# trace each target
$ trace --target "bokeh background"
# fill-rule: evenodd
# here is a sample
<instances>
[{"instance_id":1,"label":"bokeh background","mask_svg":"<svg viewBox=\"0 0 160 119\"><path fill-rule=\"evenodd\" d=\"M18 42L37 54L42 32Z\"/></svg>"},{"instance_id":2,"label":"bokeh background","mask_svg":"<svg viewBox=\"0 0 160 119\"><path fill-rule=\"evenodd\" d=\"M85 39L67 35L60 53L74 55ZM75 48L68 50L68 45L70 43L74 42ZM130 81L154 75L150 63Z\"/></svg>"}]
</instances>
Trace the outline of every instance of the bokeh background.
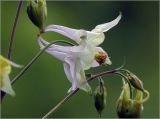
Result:
<instances>
[{"instance_id":1,"label":"bokeh background","mask_svg":"<svg viewBox=\"0 0 160 119\"><path fill-rule=\"evenodd\" d=\"M119 67L123 62L125 56L126 58L126 63L125 67L135 73L143 82L145 87L151 94L150 98L144 105L144 110L142 114L143 118L151 117L158 118L159 106L159 59L158 55L159 51L158 47L159 41L159 2L157 1L152 2L138 1L119 2L113 1L69 1L64 2L62 1L47 1L48 11L48 18L47 16L46 26L50 24L57 24L71 27L73 28L90 30L99 24L111 21L117 17L120 11L122 12L123 16L120 22L117 26L105 33L106 37L105 41L101 46L107 51L113 63L111 66L105 67L101 67L87 71L93 73L102 71L109 69ZM16 97L6 96L1 106L2 117L9 118L13 117L18 118L41 118L46 113L62 99L63 99L71 85L64 74L62 63L48 54L44 53L39 59L14 85L13 87L16 93ZM13 54L12 61L25 66L39 50L37 43L37 37L38 30L31 22L28 18L26 13L27 1L25 1L21 13L17 26L17 29L15 35L14 49ZM99 117L94 107L93 98L84 92L80 91L75 95L50 117L59 117L64 118L78 117L82 118L87 117ZM1 49L3 56L7 56L7 52L9 44L9 40L16 9L18 2L14 1L1 1ZM108 94L106 107L103 112L102 117L115 118L117 117L116 112L116 101L120 95L122 83L120 77L108 75L104 77L106 87ZM46 40L51 41L59 39L68 39L53 32L51 33L46 33L44 36ZM11 78L13 78L21 70L19 69L13 68ZM93 80L90 84L94 90L98 82Z\"/></svg>"}]
</instances>

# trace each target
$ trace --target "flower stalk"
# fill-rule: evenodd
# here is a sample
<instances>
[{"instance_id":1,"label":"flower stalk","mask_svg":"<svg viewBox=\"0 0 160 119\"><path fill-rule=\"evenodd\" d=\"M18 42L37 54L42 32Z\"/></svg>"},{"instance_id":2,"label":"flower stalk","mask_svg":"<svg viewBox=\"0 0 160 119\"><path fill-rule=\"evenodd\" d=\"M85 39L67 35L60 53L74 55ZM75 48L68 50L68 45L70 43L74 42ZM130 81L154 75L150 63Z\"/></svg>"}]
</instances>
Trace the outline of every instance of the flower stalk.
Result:
<instances>
[{"instance_id":1,"label":"flower stalk","mask_svg":"<svg viewBox=\"0 0 160 119\"><path fill-rule=\"evenodd\" d=\"M13 25L13 27L11 33L9 46L8 53L8 59L11 59L13 48L14 40L14 36L16 29L16 27L20 13L22 7L23 1L24 0L19 0L19 4L17 10L15 18Z\"/></svg>"},{"instance_id":2,"label":"flower stalk","mask_svg":"<svg viewBox=\"0 0 160 119\"><path fill-rule=\"evenodd\" d=\"M11 82L12 85L26 72L32 65L35 61L36 62L39 57L43 54L45 50L51 46L53 44L60 43L64 43L69 45L73 45L73 44L67 41L61 40L57 40L55 41L54 41L47 45L35 55L32 59L21 71ZM1 92L1 103L3 99L3 97L4 97L6 93L2 91Z\"/></svg>"},{"instance_id":3,"label":"flower stalk","mask_svg":"<svg viewBox=\"0 0 160 119\"><path fill-rule=\"evenodd\" d=\"M42 119L46 119L47 118L59 108L61 108L59 107L67 101L79 91L79 88L77 88L77 89L68 94L65 98L64 98L53 108L46 114L44 114L46 115L42 117ZM120 70L120 69L124 67L123 66L116 68L116 69L104 71L105 72L101 72L91 76L92 77L88 78L87 82L89 82L93 80L97 80L98 77L110 74L117 74ZM122 76L124 78L121 74L120 76Z\"/></svg>"}]
</instances>

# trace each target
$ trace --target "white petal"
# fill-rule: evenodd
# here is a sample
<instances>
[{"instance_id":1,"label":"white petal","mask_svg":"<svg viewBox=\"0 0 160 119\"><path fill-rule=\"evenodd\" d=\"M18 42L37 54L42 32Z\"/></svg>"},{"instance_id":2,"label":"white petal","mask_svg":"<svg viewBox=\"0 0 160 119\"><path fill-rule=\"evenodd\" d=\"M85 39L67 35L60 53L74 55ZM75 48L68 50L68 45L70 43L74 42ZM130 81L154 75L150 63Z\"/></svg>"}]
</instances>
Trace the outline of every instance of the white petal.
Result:
<instances>
[{"instance_id":1,"label":"white petal","mask_svg":"<svg viewBox=\"0 0 160 119\"><path fill-rule=\"evenodd\" d=\"M91 31L98 32L105 32L112 28L113 27L117 25L120 20L122 16L121 13L120 13L118 17L114 20L110 22L102 24L96 26L95 29L94 29Z\"/></svg>"},{"instance_id":2,"label":"white petal","mask_svg":"<svg viewBox=\"0 0 160 119\"><path fill-rule=\"evenodd\" d=\"M70 82L72 83L73 81L70 70L70 67L68 63L64 63L64 70L67 77ZM75 85L74 87L75 84L72 84L72 87L66 92L69 93L74 90L76 89L74 89ZM77 85L76 86L77 88Z\"/></svg>"},{"instance_id":3,"label":"white petal","mask_svg":"<svg viewBox=\"0 0 160 119\"><path fill-rule=\"evenodd\" d=\"M69 64L67 63L62 64L64 65L64 70L67 77L70 82L72 83L72 79L73 80L71 75L70 68Z\"/></svg>"},{"instance_id":4,"label":"white petal","mask_svg":"<svg viewBox=\"0 0 160 119\"><path fill-rule=\"evenodd\" d=\"M68 92L76 90L77 86L76 72L76 68L75 70L76 66L75 68L76 64L76 60L72 58L67 57L65 60L68 65L69 65L68 69L70 70L66 72L68 74L65 74L69 76L67 77L71 79L68 79L72 82L72 86L69 90Z\"/></svg>"},{"instance_id":5,"label":"white petal","mask_svg":"<svg viewBox=\"0 0 160 119\"><path fill-rule=\"evenodd\" d=\"M66 53L68 54L73 53L81 52L83 47L81 46L83 45L77 46L66 46L56 45L55 44L51 45L48 49L47 47L47 51L56 51ZM47 45L50 43L46 41L41 37L38 38L38 43L41 49L42 49Z\"/></svg>"},{"instance_id":6,"label":"white petal","mask_svg":"<svg viewBox=\"0 0 160 119\"><path fill-rule=\"evenodd\" d=\"M86 34L85 30L81 30L73 29L68 27L57 25L49 25L45 30L45 32L50 31L56 32L61 34L73 40L78 43L80 43L81 39L81 37L86 36Z\"/></svg>"},{"instance_id":7,"label":"white petal","mask_svg":"<svg viewBox=\"0 0 160 119\"><path fill-rule=\"evenodd\" d=\"M70 49L72 48L68 48L64 46L60 46L56 45L53 44L53 45L46 49L45 51L49 54L64 62L64 61L67 56L68 58L71 52ZM50 43L44 40L40 37L38 41L40 48L42 49L47 45Z\"/></svg>"},{"instance_id":8,"label":"white petal","mask_svg":"<svg viewBox=\"0 0 160 119\"><path fill-rule=\"evenodd\" d=\"M70 55L67 54L62 52L54 51L52 51L46 50L47 53L53 56L59 60L63 62L64 62L65 58Z\"/></svg>"},{"instance_id":9,"label":"white petal","mask_svg":"<svg viewBox=\"0 0 160 119\"><path fill-rule=\"evenodd\" d=\"M19 65L9 60L8 59L9 64L10 64L14 67L18 68L22 68L23 66L24 65Z\"/></svg>"},{"instance_id":10,"label":"white petal","mask_svg":"<svg viewBox=\"0 0 160 119\"><path fill-rule=\"evenodd\" d=\"M95 60L93 60L92 65L92 67L96 67L100 66L98 62Z\"/></svg>"},{"instance_id":11,"label":"white petal","mask_svg":"<svg viewBox=\"0 0 160 119\"><path fill-rule=\"evenodd\" d=\"M8 75L5 74L3 77L3 83L4 83L2 88L0 89L3 91L8 94L13 95L11 96L15 96L15 93L13 89L12 90L11 82Z\"/></svg>"},{"instance_id":12,"label":"white petal","mask_svg":"<svg viewBox=\"0 0 160 119\"><path fill-rule=\"evenodd\" d=\"M84 46L81 53L79 53L79 57L81 66L84 70L88 70L92 65L92 63L94 59L95 51L95 47L91 45L88 45Z\"/></svg>"},{"instance_id":13,"label":"white petal","mask_svg":"<svg viewBox=\"0 0 160 119\"><path fill-rule=\"evenodd\" d=\"M96 47L95 50L96 48L96 52L99 52L97 51L102 52L106 52L100 47Z\"/></svg>"},{"instance_id":14,"label":"white petal","mask_svg":"<svg viewBox=\"0 0 160 119\"><path fill-rule=\"evenodd\" d=\"M92 92L91 88L87 82L84 71L81 66L79 62L80 61L77 61L76 66L76 79L78 84L78 88L79 88L84 91L91 94Z\"/></svg>"},{"instance_id":15,"label":"white petal","mask_svg":"<svg viewBox=\"0 0 160 119\"><path fill-rule=\"evenodd\" d=\"M87 31L87 38L86 42L89 44L91 44L95 46L97 46L101 44L101 42L102 44L105 38L105 36L103 32L99 33L98 33L91 31Z\"/></svg>"},{"instance_id":16,"label":"white petal","mask_svg":"<svg viewBox=\"0 0 160 119\"><path fill-rule=\"evenodd\" d=\"M113 64L112 63L109 57L107 58L106 59L105 63L109 65Z\"/></svg>"}]
</instances>

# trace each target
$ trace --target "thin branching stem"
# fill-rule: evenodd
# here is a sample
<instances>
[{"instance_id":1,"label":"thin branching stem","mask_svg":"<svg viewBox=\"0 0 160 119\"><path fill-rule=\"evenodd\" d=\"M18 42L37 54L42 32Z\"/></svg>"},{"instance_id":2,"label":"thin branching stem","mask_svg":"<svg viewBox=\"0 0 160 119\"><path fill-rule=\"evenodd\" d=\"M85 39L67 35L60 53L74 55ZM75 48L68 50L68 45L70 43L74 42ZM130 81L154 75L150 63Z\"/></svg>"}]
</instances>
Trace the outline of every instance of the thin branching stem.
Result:
<instances>
[{"instance_id":1,"label":"thin branching stem","mask_svg":"<svg viewBox=\"0 0 160 119\"><path fill-rule=\"evenodd\" d=\"M22 6L23 2L23 0L19 0L19 3L17 8L16 15L14 20L13 27L11 33L9 46L8 53L8 59L11 59L13 49L14 39L14 35L15 33L18 20Z\"/></svg>"},{"instance_id":2,"label":"thin branching stem","mask_svg":"<svg viewBox=\"0 0 160 119\"><path fill-rule=\"evenodd\" d=\"M61 40L57 40L55 41L54 41L47 45L35 55L27 65L21 70L19 74L15 76L15 77L11 82L12 86L26 71L32 66L33 63L37 61L37 59L43 54L41 53L45 53L43 52L53 44L59 43L63 43L71 45L75 45L67 41ZM6 93L2 91L1 92L1 103L3 99L3 97L4 97Z\"/></svg>"},{"instance_id":3,"label":"thin branching stem","mask_svg":"<svg viewBox=\"0 0 160 119\"><path fill-rule=\"evenodd\" d=\"M68 100L75 94L79 91L79 88L76 89L76 90L70 93L64 98L53 108L46 114L44 114L46 115L41 118L44 119L48 117L53 113L63 104ZM93 80L96 80L98 77L109 74L113 74L119 71L116 69L112 69L114 70L110 70L106 71L93 75L91 76L93 77L91 77L86 81L89 82Z\"/></svg>"},{"instance_id":4,"label":"thin branching stem","mask_svg":"<svg viewBox=\"0 0 160 119\"><path fill-rule=\"evenodd\" d=\"M72 97L79 89L78 87L76 90L71 92L62 100L53 108L46 114L45 115L45 116L41 118L44 119L45 119L54 112L63 104L71 98L69 97Z\"/></svg>"}]
</instances>

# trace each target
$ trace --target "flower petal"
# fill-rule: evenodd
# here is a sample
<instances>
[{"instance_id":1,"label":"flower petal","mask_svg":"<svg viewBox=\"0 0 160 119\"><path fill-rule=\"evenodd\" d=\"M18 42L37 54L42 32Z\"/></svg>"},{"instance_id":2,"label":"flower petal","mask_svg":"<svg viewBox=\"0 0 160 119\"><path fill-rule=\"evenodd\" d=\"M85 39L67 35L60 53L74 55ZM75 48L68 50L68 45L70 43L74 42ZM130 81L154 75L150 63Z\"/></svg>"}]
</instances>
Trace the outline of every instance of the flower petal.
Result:
<instances>
[{"instance_id":1,"label":"flower petal","mask_svg":"<svg viewBox=\"0 0 160 119\"><path fill-rule=\"evenodd\" d=\"M85 73L80 64L79 61L77 61L76 66L76 76L78 85L78 89L79 88L84 91L90 94L92 93L92 92L91 88L87 82L85 75Z\"/></svg>"},{"instance_id":2,"label":"flower petal","mask_svg":"<svg viewBox=\"0 0 160 119\"><path fill-rule=\"evenodd\" d=\"M118 17L114 20L110 22L102 24L96 26L95 29L94 29L91 31L98 32L105 32L112 28L113 27L117 25L120 20L122 16L121 13L120 13Z\"/></svg>"},{"instance_id":3,"label":"flower petal","mask_svg":"<svg viewBox=\"0 0 160 119\"><path fill-rule=\"evenodd\" d=\"M97 46L101 44L102 42L103 44L103 42L105 38L105 37L104 33L100 32L102 33L98 33L91 31L87 31L87 37L86 42L89 44L93 44L91 45Z\"/></svg>"},{"instance_id":4,"label":"flower petal","mask_svg":"<svg viewBox=\"0 0 160 119\"><path fill-rule=\"evenodd\" d=\"M3 85L1 89L3 91L6 93L12 95L10 96L15 96L15 93L13 89L12 90L11 82L8 75L6 74L4 74L3 77Z\"/></svg>"},{"instance_id":5,"label":"flower petal","mask_svg":"<svg viewBox=\"0 0 160 119\"><path fill-rule=\"evenodd\" d=\"M70 54L71 53L77 53L81 52L84 46L83 45L77 46L66 46L56 45L54 44L52 45L48 48L46 49L49 51L56 51ZM47 45L50 43L46 41L41 37L38 38L38 43L41 49L42 49Z\"/></svg>"},{"instance_id":6,"label":"flower petal","mask_svg":"<svg viewBox=\"0 0 160 119\"><path fill-rule=\"evenodd\" d=\"M69 68L71 69L66 73L70 73L70 75L72 78L72 86L70 90L68 91L73 91L77 89L75 88L78 88L83 89L81 90L88 92L86 93L91 93L91 89L86 80L85 76L84 71L81 66L80 63L81 62L77 59L73 59L68 57L65 59L66 63L70 64L69 65L68 69Z\"/></svg>"},{"instance_id":7,"label":"flower petal","mask_svg":"<svg viewBox=\"0 0 160 119\"><path fill-rule=\"evenodd\" d=\"M66 77L68 77L72 84L72 87L70 88L68 92L76 90L77 86L77 81L76 76L75 72L76 73L75 69L76 71L75 67L76 69L76 60L72 58L68 57L64 59L66 60L65 61L68 65L68 69L70 70L64 72L68 74L65 75L69 75ZM66 66L65 68L67 68Z\"/></svg>"},{"instance_id":8,"label":"flower petal","mask_svg":"<svg viewBox=\"0 0 160 119\"><path fill-rule=\"evenodd\" d=\"M52 49L56 47L57 46L53 45L52 46L46 49L45 51L49 54L64 62L65 57L69 56L68 55L67 53L63 52L61 52L55 49L55 50ZM50 44L42 39L39 39L38 42L41 49L42 49L47 45ZM45 44L45 45L43 44L44 42ZM64 51L66 50L64 49L63 49Z\"/></svg>"},{"instance_id":9,"label":"flower petal","mask_svg":"<svg viewBox=\"0 0 160 119\"><path fill-rule=\"evenodd\" d=\"M56 32L65 36L73 40L79 44L81 40L81 37L86 36L86 34L85 30L81 30L73 29L68 27L57 25L49 25L45 30L45 32L50 31Z\"/></svg>"},{"instance_id":10,"label":"flower petal","mask_svg":"<svg viewBox=\"0 0 160 119\"><path fill-rule=\"evenodd\" d=\"M23 66L24 65L19 65L9 60L8 59L9 64L10 64L14 67L18 68L22 68Z\"/></svg>"},{"instance_id":11,"label":"flower petal","mask_svg":"<svg viewBox=\"0 0 160 119\"><path fill-rule=\"evenodd\" d=\"M66 75L68 79L72 84L72 86L67 92L69 93L77 88L77 87L76 83L72 83L73 81L72 75L71 74L70 65L68 63L64 63L64 70Z\"/></svg>"},{"instance_id":12,"label":"flower petal","mask_svg":"<svg viewBox=\"0 0 160 119\"><path fill-rule=\"evenodd\" d=\"M100 66L98 62L95 60L93 60L92 65L92 67L96 67Z\"/></svg>"},{"instance_id":13,"label":"flower petal","mask_svg":"<svg viewBox=\"0 0 160 119\"><path fill-rule=\"evenodd\" d=\"M63 64L65 73L69 81L72 83L72 79L73 80L71 75L70 68L69 64L67 63L65 63Z\"/></svg>"}]
</instances>

